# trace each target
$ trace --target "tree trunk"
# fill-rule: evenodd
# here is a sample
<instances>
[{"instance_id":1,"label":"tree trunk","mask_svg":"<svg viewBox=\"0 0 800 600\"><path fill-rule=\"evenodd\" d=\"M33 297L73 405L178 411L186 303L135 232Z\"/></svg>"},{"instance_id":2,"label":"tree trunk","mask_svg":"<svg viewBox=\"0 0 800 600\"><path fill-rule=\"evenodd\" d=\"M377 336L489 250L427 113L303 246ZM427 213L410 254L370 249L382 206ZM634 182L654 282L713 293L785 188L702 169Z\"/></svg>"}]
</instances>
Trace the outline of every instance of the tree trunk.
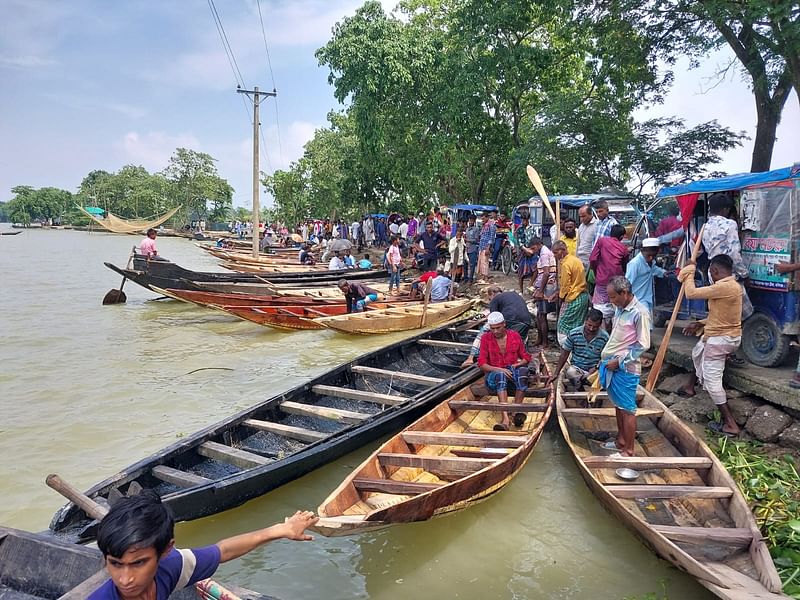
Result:
<instances>
[{"instance_id":1,"label":"tree trunk","mask_svg":"<svg viewBox=\"0 0 800 600\"><path fill-rule=\"evenodd\" d=\"M778 124L780 120L781 107L775 110L774 103L768 98L756 98L756 105L758 118L751 163L751 172L762 172L770 169Z\"/></svg>"}]
</instances>

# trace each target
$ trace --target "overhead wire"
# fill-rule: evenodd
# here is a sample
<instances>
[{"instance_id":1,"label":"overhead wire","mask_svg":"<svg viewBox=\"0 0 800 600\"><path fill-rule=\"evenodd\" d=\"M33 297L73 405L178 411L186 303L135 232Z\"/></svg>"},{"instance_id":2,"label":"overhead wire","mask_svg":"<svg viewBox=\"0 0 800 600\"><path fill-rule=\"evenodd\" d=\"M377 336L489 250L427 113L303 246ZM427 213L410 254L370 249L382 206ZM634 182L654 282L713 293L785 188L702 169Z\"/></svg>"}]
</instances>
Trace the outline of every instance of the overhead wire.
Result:
<instances>
[{"instance_id":1,"label":"overhead wire","mask_svg":"<svg viewBox=\"0 0 800 600\"><path fill-rule=\"evenodd\" d=\"M273 87L273 91L276 91L276 87L273 68L272 69L271 56L269 50L261 8L260 4L260 0L256 0L265 50L268 68ZM284 161L283 157L280 122L278 107L278 99L275 95L275 113L277 137L280 161L282 165Z\"/></svg>"}]
</instances>

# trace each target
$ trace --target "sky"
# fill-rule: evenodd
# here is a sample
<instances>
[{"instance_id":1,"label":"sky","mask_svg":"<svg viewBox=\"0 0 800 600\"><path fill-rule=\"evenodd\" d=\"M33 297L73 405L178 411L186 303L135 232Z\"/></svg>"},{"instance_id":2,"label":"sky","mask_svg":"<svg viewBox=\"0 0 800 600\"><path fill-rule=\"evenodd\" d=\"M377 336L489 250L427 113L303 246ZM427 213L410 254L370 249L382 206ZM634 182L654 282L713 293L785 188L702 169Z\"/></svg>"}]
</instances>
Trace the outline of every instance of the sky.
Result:
<instances>
[{"instance_id":1,"label":"sky","mask_svg":"<svg viewBox=\"0 0 800 600\"><path fill-rule=\"evenodd\" d=\"M177 146L205 152L217 159L218 172L235 187L234 205L246 206L252 201L252 110L236 92L236 81L213 20L208 0L128 0L120 3L103 0L3 0L3 19L0 23L0 140L0 201L10 199L15 185L52 186L75 191L85 175L96 168L113 172L128 164L142 165L152 172L163 169ZM340 108L327 81L328 69L319 66L313 53L328 41L333 26L363 3L358 0L260 0L272 66L269 71L256 0L218 0L214 2L246 87L278 90L278 97L261 103L266 154L261 156L261 170L284 169L303 154L303 145L325 124L330 111ZM721 82L712 76L727 60L723 51L703 62L700 69L690 70L685 62L677 66L675 83L664 104L637 112L639 118L674 115L684 118L689 126L713 119L753 137L756 123L754 101L742 77L734 72ZM772 163L775 169L799 161L800 108L793 93L784 112ZM750 170L751 141L742 148L727 153L715 169L732 173ZM388 11L395 5L394 0L381 0Z\"/></svg>"}]
</instances>

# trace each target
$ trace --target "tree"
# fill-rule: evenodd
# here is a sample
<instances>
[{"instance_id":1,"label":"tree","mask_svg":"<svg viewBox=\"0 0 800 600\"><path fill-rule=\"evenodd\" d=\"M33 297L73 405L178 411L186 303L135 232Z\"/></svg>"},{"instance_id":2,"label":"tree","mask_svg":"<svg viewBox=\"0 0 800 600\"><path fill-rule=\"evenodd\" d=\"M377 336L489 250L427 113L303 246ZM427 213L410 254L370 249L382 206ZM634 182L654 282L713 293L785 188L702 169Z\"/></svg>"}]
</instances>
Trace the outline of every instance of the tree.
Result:
<instances>
[{"instance_id":1,"label":"tree","mask_svg":"<svg viewBox=\"0 0 800 600\"><path fill-rule=\"evenodd\" d=\"M60 221L69 209L73 202L72 195L69 191L50 187L36 189L30 186L16 186L11 190L16 196L6 204L6 209L12 222L28 225L35 220L46 220L51 219L56 222Z\"/></svg>"},{"instance_id":2,"label":"tree","mask_svg":"<svg viewBox=\"0 0 800 600\"><path fill-rule=\"evenodd\" d=\"M312 216L312 203L308 192L307 173L305 159L302 158L298 161L291 164L288 171L277 170L273 175L262 174L262 183L274 199L276 211L292 226L302 220Z\"/></svg>"},{"instance_id":3,"label":"tree","mask_svg":"<svg viewBox=\"0 0 800 600\"><path fill-rule=\"evenodd\" d=\"M228 214L232 207L233 189L226 180L219 177L215 164L215 159L208 154L179 147L169 160L169 164L161 173L171 185L173 198L176 203L180 202L194 218L211 218L222 221L227 219ZM209 202L212 208L209 213Z\"/></svg>"}]
</instances>

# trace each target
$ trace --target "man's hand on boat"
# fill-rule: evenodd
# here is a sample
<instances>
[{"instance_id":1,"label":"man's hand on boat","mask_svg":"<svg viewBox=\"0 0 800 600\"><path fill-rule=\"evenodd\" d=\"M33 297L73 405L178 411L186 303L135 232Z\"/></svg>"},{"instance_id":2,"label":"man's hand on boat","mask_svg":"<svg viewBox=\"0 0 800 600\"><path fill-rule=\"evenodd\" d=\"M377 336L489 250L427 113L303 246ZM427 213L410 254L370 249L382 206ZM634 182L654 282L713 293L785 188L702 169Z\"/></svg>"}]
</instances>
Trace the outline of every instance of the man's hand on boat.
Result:
<instances>
[{"instance_id":1,"label":"man's hand on boat","mask_svg":"<svg viewBox=\"0 0 800 600\"><path fill-rule=\"evenodd\" d=\"M317 523L319 519L310 511L298 511L293 515L286 518L283 523L278 523L266 528L225 539L217 543L221 554L220 562L226 562L239 557L266 543L281 539L286 539L300 541L309 541L314 538L304 531Z\"/></svg>"}]
</instances>

